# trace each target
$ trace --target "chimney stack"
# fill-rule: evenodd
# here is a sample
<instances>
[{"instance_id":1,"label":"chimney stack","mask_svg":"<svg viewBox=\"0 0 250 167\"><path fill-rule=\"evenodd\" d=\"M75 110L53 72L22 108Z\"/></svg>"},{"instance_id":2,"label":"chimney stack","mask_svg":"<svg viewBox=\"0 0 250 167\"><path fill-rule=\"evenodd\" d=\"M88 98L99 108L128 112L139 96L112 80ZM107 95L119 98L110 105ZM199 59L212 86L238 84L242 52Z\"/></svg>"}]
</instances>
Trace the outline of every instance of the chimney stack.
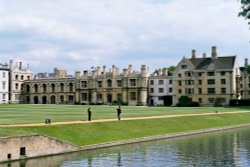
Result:
<instances>
[{"instance_id":1,"label":"chimney stack","mask_svg":"<svg viewBox=\"0 0 250 167\"><path fill-rule=\"evenodd\" d=\"M247 68L248 64L248 58L245 58L245 68Z\"/></svg>"},{"instance_id":2,"label":"chimney stack","mask_svg":"<svg viewBox=\"0 0 250 167\"><path fill-rule=\"evenodd\" d=\"M19 70L22 70L22 62L19 62Z\"/></svg>"},{"instance_id":3,"label":"chimney stack","mask_svg":"<svg viewBox=\"0 0 250 167\"><path fill-rule=\"evenodd\" d=\"M203 53L203 58L206 58L207 57L206 53Z\"/></svg>"},{"instance_id":4,"label":"chimney stack","mask_svg":"<svg viewBox=\"0 0 250 167\"><path fill-rule=\"evenodd\" d=\"M212 59L217 59L217 50L216 46L214 46L212 47L212 51L211 55Z\"/></svg>"},{"instance_id":5,"label":"chimney stack","mask_svg":"<svg viewBox=\"0 0 250 167\"><path fill-rule=\"evenodd\" d=\"M193 49L192 52L192 59L195 59L196 57L196 50Z\"/></svg>"}]
</instances>

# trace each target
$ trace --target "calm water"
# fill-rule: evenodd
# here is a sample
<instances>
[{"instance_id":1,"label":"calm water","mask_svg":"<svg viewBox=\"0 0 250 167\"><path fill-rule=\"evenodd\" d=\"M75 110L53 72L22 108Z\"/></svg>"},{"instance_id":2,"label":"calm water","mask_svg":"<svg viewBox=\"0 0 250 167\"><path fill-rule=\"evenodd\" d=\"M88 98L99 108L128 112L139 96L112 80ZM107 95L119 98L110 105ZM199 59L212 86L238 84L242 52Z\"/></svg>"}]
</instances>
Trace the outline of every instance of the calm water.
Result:
<instances>
[{"instance_id":1,"label":"calm water","mask_svg":"<svg viewBox=\"0 0 250 167\"><path fill-rule=\"evenodd\" d=\"M60 156L54 156L46 158L35 159L24 162L18 162L8 165L13 167L17 166L30 167L94 167L170 167L250 167L250 128L244 128L242 129L232 130L223 132L219 132L201 135L192 136L174 139L162 140L156 141L117 147L85 152L82 152ZM8 164L1 164L3 165L7 167Z\"/></svg>"}]
</instances>

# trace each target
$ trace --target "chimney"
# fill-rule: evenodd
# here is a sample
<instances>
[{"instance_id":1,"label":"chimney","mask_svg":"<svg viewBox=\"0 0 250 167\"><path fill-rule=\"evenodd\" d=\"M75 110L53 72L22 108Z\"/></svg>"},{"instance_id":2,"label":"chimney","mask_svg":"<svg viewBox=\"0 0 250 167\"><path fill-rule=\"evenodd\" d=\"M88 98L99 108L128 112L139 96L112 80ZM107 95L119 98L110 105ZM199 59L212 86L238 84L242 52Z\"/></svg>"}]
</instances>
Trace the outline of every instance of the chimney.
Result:
<instances>
[{"instance_id":1,"label":"chimney","mask_svg":"<svg viewBox=\"0 0 250 167\"><path fill-rule=\"evenodd\" d=\"M128 77L128 69L123 69L123 77Z\"/></svg>"},{"instance_id":2,"label":"chimney","mask_svg":"<svg viewBox=\"0 0 250 167\"><path fill-rule=\"evenodd\" d=\"M107 74L106 73L106 66L104 64L103 69L103 75Z\"/></svg>"},{"instance_id":3,"label":"chimney","mask_svg":"<svg viewBox=\"0 0 250 167\"><path fill-rule=\"evenodd\" d=\"M196 57L196 50L193 49L192 52L192 59L195 59Z\"/></svg>"},{"instance_id":4,"label":"chimney","mask_svg":"<svg viewBox=\"0 0 250 167\"><path fill-rule=\"evenodd\" d=\"M19 70L22 70L22 62L19 62Z\"/></svg>"},{"instance_id":5,"label":"chimney","mask_svg":"<svg viewBox=\"0 0 250 167\"><path fill-rule=\"evenodd\" d=\"M112 65L112 74L115 75L116 75L116 69L115 65Z\"/></svg>"},{"instance_id":6,"label":"chimney","mask_svg":"<svg viewBox=\"0 0 250 167\"><path fill-rule=\"evenodd\" d=\"M248 66L248 58L245 58L245 68L249 67Z\"/></svg>"},{"instance_id":7,"label":"chimney","mask_svg":"<svg viewBox=\"0 0 250 167\"><path fill-rule=\"evenodd\" d=\"M83 71L83 76L88 76L88 71L86 70Z\"/></svg>"},{"instance_id":8,"label":"chimney","mask_svg":"<svg viewBox=\"0 0 250 167\"><path fill-rule=\"evenodd\" d=\"M129 74L132 73L132 65L129 65L128 68L128 72Z\"/></svg>"},{"instance_id":9,"label":"chimney","mask_svg":"<svg viewBox=\"0 0 250 167\"><path fill-rule=\"evenodd\" d=\"M217 59L217 50L216 46L214 46L212 47L212 51L211 55L212 59Z\"/></svg>"},{"instance_id":10,"label":"chimney","mask_svg":"<svg viewBox=\"0 0 250 167\"><path fill-rule=\"evenodd\" d=\"M12 60L10 60L10 69L14 68L13 67L13 65L14 61Z\"/></svg>"},{"instance_id":11,"label":"chimney","mask_svg":"<svg viewBox=\"0 0 250 167\"><path fill-rule=\"evenodd\" d=\"M203 53L203 58L206 58L207 57L206 53Z\"/></svg>"},{"instance_id":12,"label":"chimney","mask_svg":"<svg viewBox=\"0 0 250 167\"><path fill-rule=\"evenodd\" d=\"M168 69L167 68L163 68L163 76L168 76Z\"/></svg>"},{"instance_id":13,"label":"chimney","mask_svg":"<svg viewBox=\"0 0 250 167\"><path fill-rule=\"evenodd\" d=\"M75 78L78 79L80 78L80 71L76 71L75 74Z\"/></svg>"}]
</instances>

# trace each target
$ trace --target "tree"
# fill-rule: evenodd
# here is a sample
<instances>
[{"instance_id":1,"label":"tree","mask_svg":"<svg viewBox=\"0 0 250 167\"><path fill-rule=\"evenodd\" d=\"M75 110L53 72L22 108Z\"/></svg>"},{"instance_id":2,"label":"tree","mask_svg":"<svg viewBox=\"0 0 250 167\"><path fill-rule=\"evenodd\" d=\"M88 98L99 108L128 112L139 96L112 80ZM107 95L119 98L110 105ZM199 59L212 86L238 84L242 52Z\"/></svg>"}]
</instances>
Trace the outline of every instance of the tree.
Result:
<instances>
[{"instance_id":1,"label":"tree","mask_svg":"<svg viewBox=\"0 0 250 167\"><path fill-rule=\"evenodd\" d=\"M250 0L240 0L241 4L241 9L239 13L239 16L242 17L243 17L247 20L249 20L250 18ZM250 21L248 21L248 24L250 24Z\"/></svg>"},{"instance_id":2,"label":"tree","mask_svg":"<svg viewBox=\"0 0 250 167\"><path fill-rule=\"evenodd\" d=\"M168 70L168 75L171 76L172 76L174 71L176 67L175 66L171 66L167 68Z\"/></svg>"}]
</instances>

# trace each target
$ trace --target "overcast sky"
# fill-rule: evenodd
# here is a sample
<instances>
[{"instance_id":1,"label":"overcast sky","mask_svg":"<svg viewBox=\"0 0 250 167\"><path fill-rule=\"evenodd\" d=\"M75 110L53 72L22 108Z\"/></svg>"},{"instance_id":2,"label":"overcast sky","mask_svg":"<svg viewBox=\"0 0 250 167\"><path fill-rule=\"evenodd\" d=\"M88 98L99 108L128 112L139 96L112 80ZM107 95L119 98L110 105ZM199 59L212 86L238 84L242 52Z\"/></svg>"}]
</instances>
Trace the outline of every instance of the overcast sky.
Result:
<instances>
[{"instance_id":1,"label":"overcast sky","mask_svg":"<svg viewBox=\"0 0 250 167\"><path fill-rule=\"evenodd\" d=\"M52 72L54 67L67 70L72 74L77 70L81 71L93 67L106 65L108 69L114 64L121 69L126 68L128 64L132 64L137 71L143 63L147 65L152 72L154 69L176 65L181 60L183 56L190 57L192 49L196 49L197 55L201 57L205 51L210 57L211 51L211 46L217 46L219 56L224 56L237 55L239 64L243 65L244 58L249 57L250 53L250 31L246 20L237 16L240 8L240 3L236 0L119 0L5 0L0 0L0 53L1 63L6 63L10 59L19 60L29 64L34 73L41 72Z\"/></svg>"}]
</instances>

